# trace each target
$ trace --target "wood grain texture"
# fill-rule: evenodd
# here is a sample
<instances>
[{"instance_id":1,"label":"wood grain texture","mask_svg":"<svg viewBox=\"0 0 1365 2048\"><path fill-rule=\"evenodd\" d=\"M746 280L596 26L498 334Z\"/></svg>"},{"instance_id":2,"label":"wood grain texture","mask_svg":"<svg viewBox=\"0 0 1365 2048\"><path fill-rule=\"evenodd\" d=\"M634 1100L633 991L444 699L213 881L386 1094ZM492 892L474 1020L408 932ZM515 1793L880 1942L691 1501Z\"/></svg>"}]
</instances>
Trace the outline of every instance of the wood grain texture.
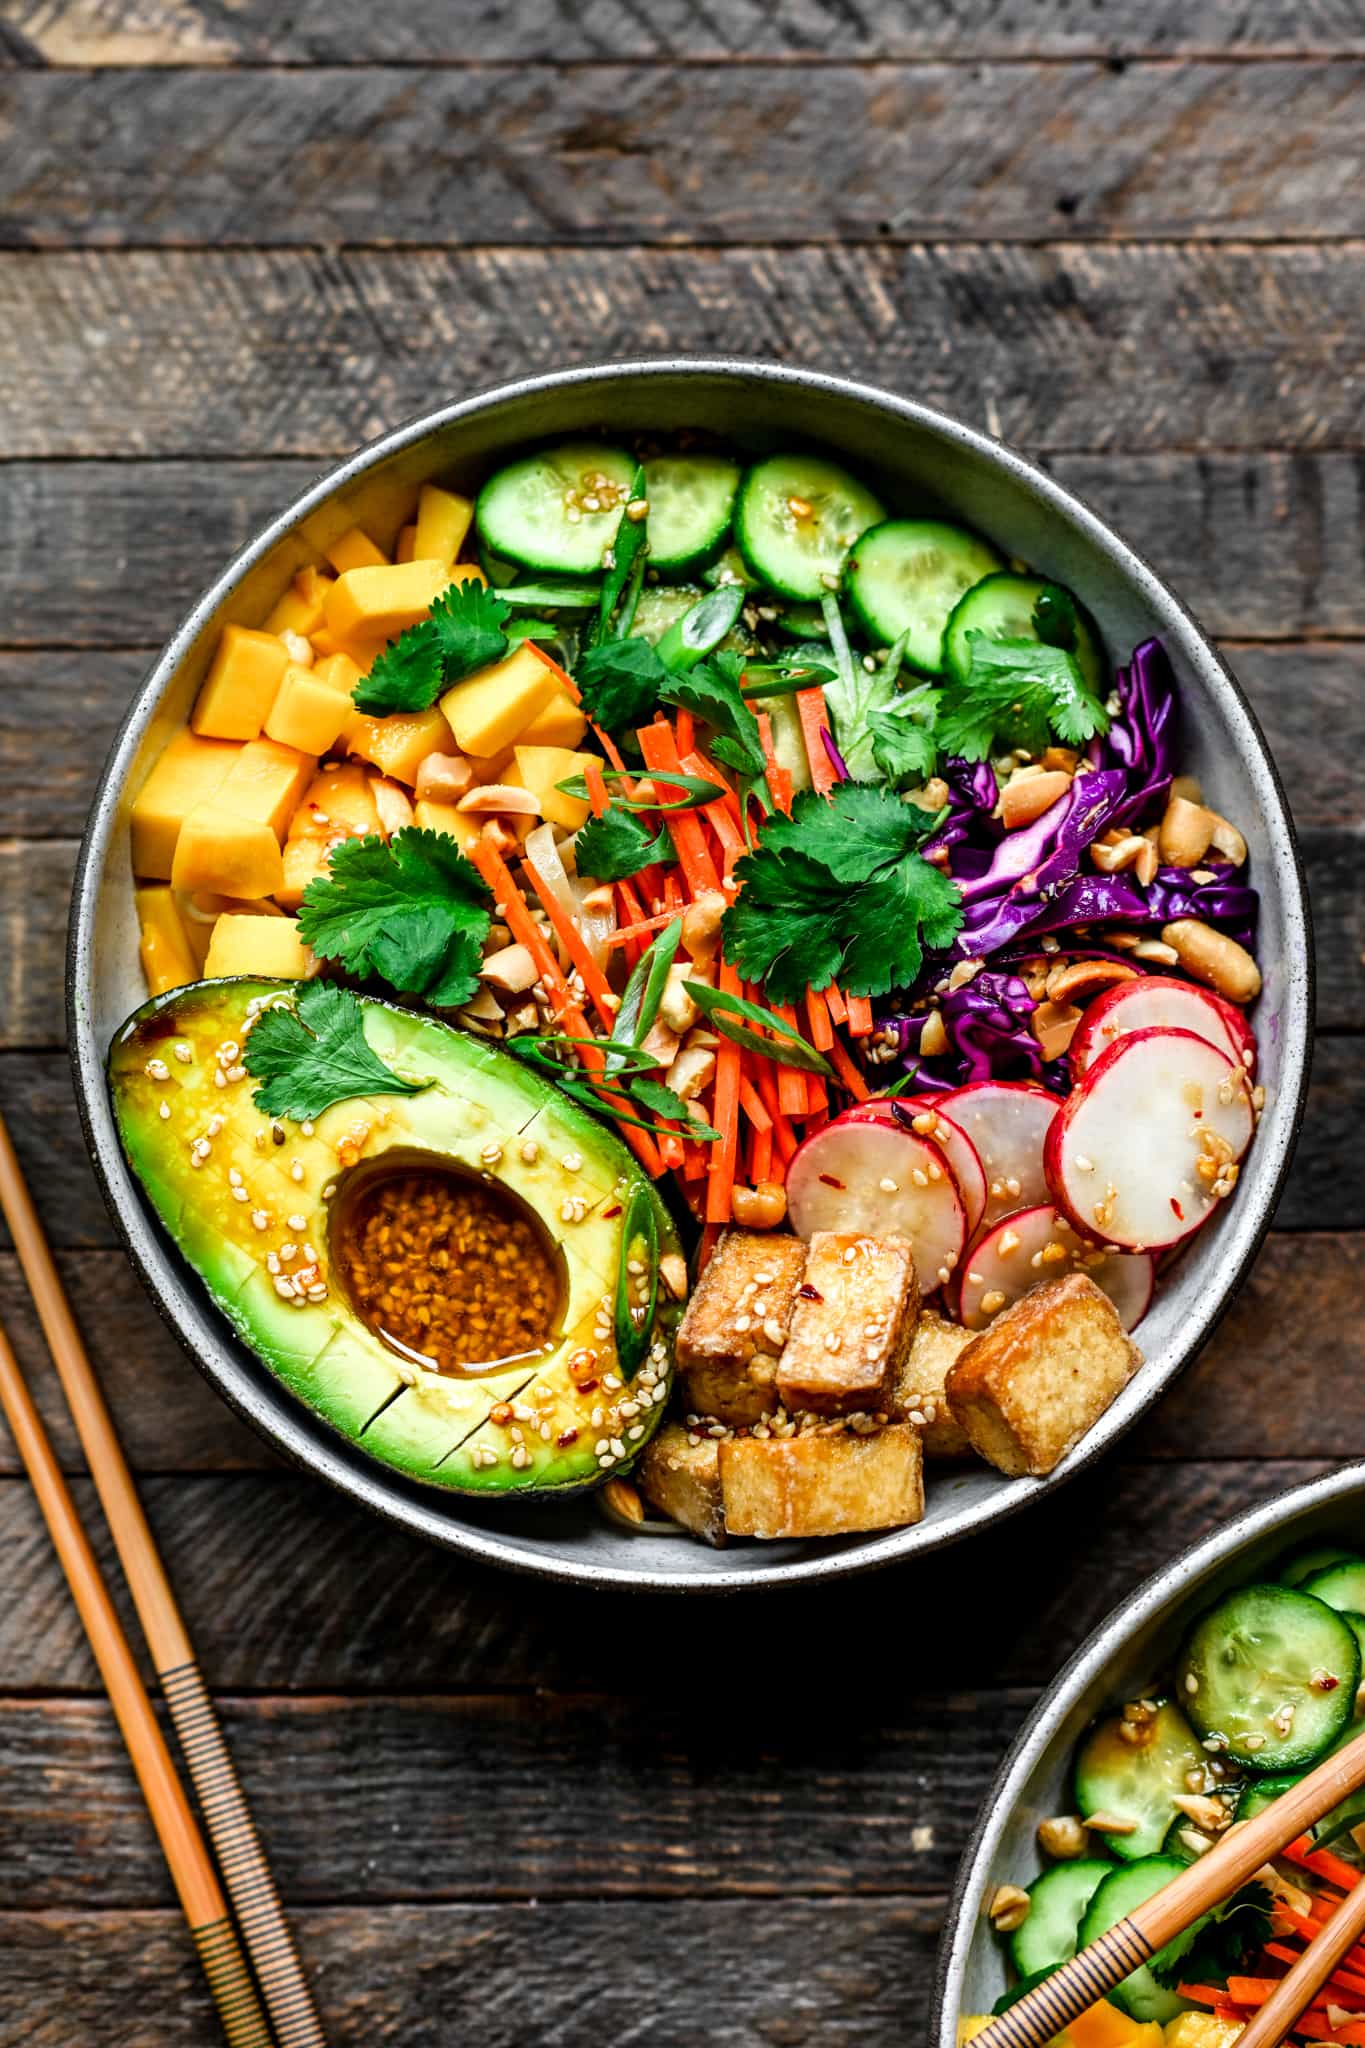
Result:
<instances>
[{"instance_id":1,"label":"wood grain texture","mask_svg":"<svg viewBox=\"0 0 1365 2048\"><path fill-rule=\"evenodd\" d=\"M1333 247L1014 245L628 251L604 274L601 252L572 247L507 250L93 250L0 256L16 391L0 430L10 456L339 454L439 400L518 372L671 349L767 356L867 378L964 416L1032 451L1360 446L1365 432L1356 325L1364 254L1361 243Z\"/></svg>"},{"instance_id":2,"label":"wood grain texture","mask_svg":"<svg viewBox=\"0 0 1365 2048\"><path fill-rule=\"evenodd\" d=\"M516 64L488 69L320 68L253 71L15 69L0 76L0 123L24 133L26 146L0 162L0 217L9 246L357 244L483 246L575 240L583 244L859 241L882 239L1036 240L1044 222L1066 237L1317 240L1357 234L1365 129L1365 61L1268 60L1251 65L1078 62L824 66L816 68Z\"/></svg>"},{"instance_id":3,"label":"wood grain texture","mask_svg":"<svg viewBox=\"0 0 1365 2048\"><path fill-rule=\"evenodd\" d=\"M427 67L446 63L681 59L719 61L939 58L963 62L987 56L1259 54L1365 52L1365 14L1356 0L1193 0L1108 0L1102 9L1077 7L1068 0L1031 0L1026 8L1001 0L943 0L908 8L894 0L732 0L721 10L697 0L655 0L646 11L620 0L415 0L388 14L362 0L304 0L283 12L266 0L239 0L229 9L198 0L6 0L0 11L9 63L83 66L410 63Z\"/></svg>"},{"instance_id":4,"label":"wood grain texture","mask_svg":"<svg viewBox=\"0 0 1365 2048\"><path fill-rule=\"evenodd\" d=\"M158 647L195 597L255 531L317 476L316 462L187 460L182 461L14 463L4 469L0 506L0 646L88 648L103 658L111 649ZM1276 640L1362 637L1361 562L1365 541L1365 455L1286 453L1058 455L1046 467L1114 524L1165 575L1210 631L1224 637Z\"/></svg>"}]
</instances>

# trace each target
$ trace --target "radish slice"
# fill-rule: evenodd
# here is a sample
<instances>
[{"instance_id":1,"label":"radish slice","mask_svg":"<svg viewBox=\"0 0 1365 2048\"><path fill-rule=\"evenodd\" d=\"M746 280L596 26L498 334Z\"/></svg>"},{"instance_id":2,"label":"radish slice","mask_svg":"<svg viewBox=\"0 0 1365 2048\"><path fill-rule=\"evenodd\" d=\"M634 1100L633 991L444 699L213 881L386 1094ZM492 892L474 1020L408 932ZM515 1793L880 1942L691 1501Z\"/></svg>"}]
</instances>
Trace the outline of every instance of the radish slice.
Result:
<instances>
[{"instance_id":1,"label":"radish slice","mask_svg":"<svg viewBox=\"0 0 1365 2048\"><path fill-rule=\"evenodd\" d=\"M1047 1177L1055 1201L1080 1231L1129 1250L1160 1250L1198 1230L1236 1180L1232 1168L1248 1147L1256 1127L1246 1070L1224 1052L1190 1031L1151 1029L1123 1035L1092 1064L1055 1119L1045 1143Z\"/></svg>"},{"instance_id":2,"label":"radish slice","mask_svg":"<svg viewBox=\"0 0 1365 2048\"><path fill-rule=\"evenodd\" d=\"M966 1244L965 1210L954 1179L937 1147L891 1121L839 1119L805 1140L790 1163L787 1182L788 1217L794 1231L805 1239L820 1231L858 1232L877 1237L898 1236L910 1241L921 1289L927 1293L948 1282Z\"/></svg>"},{"instance_id":3,"label":"radish slice","mask_svg":"<svg viewBox=\"0 0 1365 2048\"><path fill-rule=\"evenodd\" d=\"M1073 1073L1078 1080L1102 1053L1122 1036L1144 1029L1183 1029L1207 1040L1254 1074L1256 1061L1256 1040L1241 1011L1218 995L1172 976L1151 975L1120 983L1088 1004L1072 1041L1069 1056Z\"/></svg>"},{"instance_id":4,"label":"radish slice","mask_svg":"<svg viewBox=\"0 0 1365 2048\"><path fill-rule=\"evenodd\" d=\"M987 1081L970 1084L939 1098L941 1108L963 1129L977 1150L987 1177L987 1202L983 1220L987 1228L1003 1216L1050 1201L1043 1163L1044 1140L1060 1106L1060 1099L1033 1083Z\"/></svg>"},{"instance_id":5,"label":"radish slice","mask_svg":"<svg viewBox=\"0 0 1365 2048\"><path fill-rule=\"evenodd\" d=\"M1155 1286L1155 1259L1148 1253L1122 1253L1105 1250L1079 1237L1068 1219L1048 1204L1004 1218L973 1248L964 1263L959 1292L959 1317L966 1329L981 1330L1040 1281L1079 1271L1085 1272L1113 1301L1125 1329L1131 1332L1147 1311Z\"/></svg>"},{"instance_id":6,"label":"radish slice","mask_svg":"<svg viewBox=\"0 0 1365 2048\"><path fill-rule=\"evenodd\" d=\"M899 1125L928 1140L941 1151L957 1184L964 1208L969 1241L981 1224L987 1201L987 1178L979 1154L967 1133L940 1108L941 1096L922 1096L875 1097L844 1112L841 1121L880 1121Z\"/></svg>"}]
</instances>

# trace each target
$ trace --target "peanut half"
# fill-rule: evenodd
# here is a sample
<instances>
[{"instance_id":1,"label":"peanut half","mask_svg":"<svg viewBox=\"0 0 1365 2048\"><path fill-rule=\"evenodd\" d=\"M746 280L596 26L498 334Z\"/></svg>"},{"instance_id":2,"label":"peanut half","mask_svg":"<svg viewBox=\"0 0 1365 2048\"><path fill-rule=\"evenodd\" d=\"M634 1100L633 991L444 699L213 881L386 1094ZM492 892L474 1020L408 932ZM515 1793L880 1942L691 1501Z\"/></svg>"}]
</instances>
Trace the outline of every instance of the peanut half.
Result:
<instances>
[{"instance_id":1,"label":"peanut half","mask_svg":"<svg viewBox=\"0 0 1365 2048\"><path fill-rule=\"evenodd\" d=\"M1248 1004L1261 991L1262 979L1256 961L1246 949L1227 935L1197 919L1180 919L1163 926L1161 941L1173 950L1181 967L1196 980L1214 989L1216 993L1239 1005Z\"/></svg>"}]
</instances>

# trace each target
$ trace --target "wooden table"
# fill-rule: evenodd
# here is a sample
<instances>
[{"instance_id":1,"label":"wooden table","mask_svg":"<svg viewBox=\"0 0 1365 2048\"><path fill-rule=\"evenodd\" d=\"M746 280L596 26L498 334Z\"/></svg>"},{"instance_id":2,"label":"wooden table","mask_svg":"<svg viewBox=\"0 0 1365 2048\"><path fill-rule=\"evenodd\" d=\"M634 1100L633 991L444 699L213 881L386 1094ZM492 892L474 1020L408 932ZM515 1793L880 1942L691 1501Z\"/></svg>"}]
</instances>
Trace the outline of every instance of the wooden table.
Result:
<instances>
[{"instance_id":1,"label":"wooden table","mask_svg":"<svg viewBox=\"0 0 1365 2048\"><path fill-rule=\"evenodd\" d=\"M1365 711L1361 318L1365 7L1353 0L500 0L294 0L4 0L0 8L0 375L5 391L0 627L4 980L0 1090L110 1390L338 2044L579 2043L909 2044L921 2041L943 1899L979 1798L1034 1693L1121 1594L1222 1517L1365 1449L1364 911ZM122 1260L83 1156L62 1046L62 932L74 848L103 749L156 645L228 553L333 457L402 417L501 375L580 358L731 348L865 375L989 425L1081 490L1165 570L1224 645L1277 752L1302 833L1318 924L1321 1026L1308 1122L1276 1229L1236 1310L1156 1419L1019 1531L827 1593L684 1605L573 1594L479 1571L390 1532L276 1462L230 1418L168 1338ZM0 1447L0 2048L199 2048L214 2028L131 1776L24 1480ZM72 1457L11 1256L0 1251L0 1301Z\"/></svg>"}]
</instances>

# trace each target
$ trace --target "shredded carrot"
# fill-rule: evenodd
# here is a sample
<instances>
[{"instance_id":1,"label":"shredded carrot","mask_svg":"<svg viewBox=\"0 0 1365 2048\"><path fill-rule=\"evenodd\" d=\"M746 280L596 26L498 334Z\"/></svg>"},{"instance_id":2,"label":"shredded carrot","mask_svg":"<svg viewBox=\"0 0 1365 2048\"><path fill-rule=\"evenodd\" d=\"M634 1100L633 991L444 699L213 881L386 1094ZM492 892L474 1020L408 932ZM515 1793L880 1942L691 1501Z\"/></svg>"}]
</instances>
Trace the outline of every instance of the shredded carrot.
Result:
<instances>
[{"instance_id":1,"label":"shredded carrot","mask_svg":"<svg viewBox=\"0 0 1365 2048\"><path fill-rule=\"evenodd\" d=\"M702 814L715 833L727 858L732 850L741 855L746 849L737 800L722 775L695 749L679 757L686 772L720 783L726 794L700 807Z\"/></svg>"},{"instance_id":2,"label":"shredded carrot","mask_svg":"<svg viewBox=\"0 0 1365 2048\"><path fill-rule=\"evenodd\" d=\"M1329 1851L1314 1849L1310 1835L1304 1834L1282 1852L1288 1860L1346 1891L1352 1890L1359 1880L1361 1873Z\"/></svg>"},{"instance_id":3,"label":"shredded carrot","mask_svg":"<svg viewBox=\"0 0 1365 2048\"><path fill-rule=\"evenodd\" d=\"M1339 1966L1327 1981L1327 1988L1338 1987L1354 1996L1365 1996L1365 1976ZM1300 1951L1281 1943L1269 1942L1265 1945L1265 1954L1292 1966L1301 1959Z\"/></svg>"},{"instance_id":4,"label":"shredded carrot","mask_svg":"<svg viewBox=\"0 0 1365 2048\"><path fill-rule=\"evenodd\" d=\"M805 1128L805 1135L809 1136L822 1129L830 1122L830 1113L827 1106L812 1112L807 1121Z\"/></svg>"},{"instance_id":5,"label":"shredded carrot","mask_svg":"<svg viewBox=\"0 0 1365 2048\"><path fill-rule=\"evenodd\" d=\"M732 1201L738 1140L741 1048L730 1039L722 1038L716 1054L716 1071L711 1122L721 1136L711 1144L706 1205L707 1224L729 1224L732 1213ZM718 973L719 986L723 992L733 995L739 994L739 979L734 969L722 963Z\"/></svg>"},{"instance_id":6,"label":"shredded carrot","mask_svg":"<svg viewBox=\"0 0 1365 2048\"><path fill-rule=\"evenodd\" d=\"M684 1145L684 1156L682 1169L684 1180L693 1181L704 1178L707 1170L707 1148L699 1142L687 1140Z\"/></svg>"},{"instance_id":7,"label":"shredded carrot","mask_svg":"<svg viewBox=\"0 0 1365 2048\"><path fill-rule=\"evenodd\" d=\"M767 1129L757 1128L754 1133L750 1168L755 1186L772 1178L773 1142L772 1126L770 1121Z\"/></svg>"},{"instance_id":8,"label":"shredded carrot","mask_svg":"<svg viewBox=\"0 0 1365 2048\"><path fill-rule=\"evenodd\" d=\"M757 714L757 723L765 758L768 785L777 809L785 815L790 815L792 804L792 779L789 773L778 761L775 753L769 712L762 711Z\"/></svg>"},{"instance_id":9,"label":"shredded carrot","mask_svg":"<svg viewBox=\"0 0 1365 2048\"><path fill-rule=\"evenodd\" d=\"M674 727L676 734L678 751L680 755L688 753L692 749L694 742L694 722L693 713L679 707L675 712Z\"/></svg>"},{"instance_id":10,"label":"shredded carrot","mask_svg":"<svg viewBox=\"0 0 1365 2048\"><path fill-rule=\"evenodd\" d=\"M673 921L674 912L665 911L653 917L643 918L638 922L619 927L607 937L604 943L608 949L616 948L652 935Z\"/></svg>"},{"instance_id":11,"label":"shredded carrot","mask_svg":"<svg viewBox=\"0 0 1365 2048\"><path fill-rule=\"evenodd\" d=\"M599 818L603 816L609 807L609 799L602 770L595 758L588 758L585 768L585 780L590 805L593 816Z\"/></svg>"},{"instance_id":12,"label":"shredded carrot","mask_svg":"<svg viewBox=\"0 0 1365 2048\"><path fill-rule=\"evenodd\" d=\"M610 986L581 934L531 860L523 856L523 866L562 946L582 978L585 989L592 999L600 1020L610 1035L615 1019L615 1004Z\"/></svg>"},{"instance_id":13,"label":"shredded carrot","mask_svg":"<svg viewBox=\"0 0 1365 2048\"><path fill-rule=\"evenodd\" d=\"M873 1017L870 1001L865 997L851 995L845 998L846 1003L849 1033L852 1037L859 1038L869 1036L873 1028Z\"/></svg>"},{"instance_id":14,"label":"shredded carrot","mask_svg":"<svg viewBox=\"0 0 1365 2048\"><path fill-rule=\"evenodd\" d=\"M739 1088L740 1105L746 1116L758 1132L771 1134L772 1120L753 1082L742 1070Z\"/></svg>"},{"instance_id":15,"label":"shredded carrot","mask_svg":"<svg viewBox=\"0 0 1365 2048\"><path fill-rule=\"evenodd\" d=\"M662 1163L666 1169L675 1171L682 1166L684 1158L684 1141L680 1135L672 1133L662 1133L657 1141Z\"/></svg>"},{"instance_id":16,"label":"shredded carrot","mask_svg":"<svg viewBox=\"0 0 1365 2048\"><path fill-rule=\"evenodd\" d=\"M827 1084L822 1076L808 1073L805 1077L808 1115L816 1115L828 1109L829 1100Z\"/></svg>"},{"instance_id":17,"label":"shredded carrot","mask_svg":"<svg viewBox=\"0 0 1365 2048\"><path fill-rule=\"evenodd\" d=\"M1224 1988L1194 1983L1183 1983L1178 1986L1178 1994L1194 2003L1211 2006L1227 2001L1228 1995Z\"/></svg>"},{"instance_id":18,"label":"shredded carrot","mask_svg":"<svg viewBox=\"0 0 1365 2048\"><path fill-rule=\"evenodd\" d=\"M758 1057L754 1069L755 1084L772 1121L772 1132L775 1156L773 1178L779 1181L785 1180L785 1167L797 1151L798 1141L789 1120L779 1107L776 1077L770 1061Z\"/></svg>"},{"instance_id":19,"label":"shredded carrot","mask_svg":"<svg viewBox=\"0 0 1365 2048\"><path fill-rule=\"evenodd\" d=\"M822 733L829 728L823 689L811 688L796 693L795 699L813 785L818 792L826 794L838 780L837 773L823 743Z\"/></svg>"},{"instance_id":20,"label":"shredded carrot","mask_svg":"<svg viewBox=\"0 0 1365 2048\"><path fill-rule=\"evenodd\" d=\"M691 894L695 897L708 890L720 890L720 876L708 845L702 823L692 810L665 812L665 823ZM637 735L646 764L651 769L679 773L679 754L673 731L663 719L640 729Z\"/></svg>"},{"instance_id":21,"label":"shredded carrot","mask_svg":"<svg viewBox=\"0 0 1365 2048\"><path fill-rule=\"evenodd\" d=\"M624 760L609 734L595 723L590 722L592 731L601 746L608 762L619 771L625 772ZM626 792L630 793L630 784L625 784Z\"/></svg>"},{"instance_id":22,"label":"shredded carrot","mask_svg":"<svg viewBox=\"0 0 1365 2048\"><path fill-rule=\"evenodd\" d=\"M831 982L823 992L824 1000L833 1023L839 1026L845 1026L848 1021L848 1013L843 997L836 984Z\"/></svg>"},{"instance_id":23,"label":"shredded carrot","mask_svg":"<svg viewBox=\"0 0 1365 2048\"><path fill-rule=\"evenodd\" d=\"M533 639L524 644L528 644L532 652L556 675L575 703L580 702L580 693L571 675L563 668Z\"/></svg>"},{"instance_id":24,"label":"shredded carrot","mask_svg":"<svg viewBox=\"0 0 1365 2048\"><path fill-rule=\"evenodd\" d=\"M823 997L818 991L808 990L805 999L805 1005L811 1040L818 1051L828 1051L832 1044L834 1036L827 1005Z\"/></svg>"},{"instance_id":25,"label":"shredded carrot","mask_svg":"<svg viewBox=\"0 0 1365 2048\"><path fill-rule=\"evenodd\" d=\"M663 901L671 919L681 914L684 908L682 889L676 875L671 871L663 877L662 886Z\"/></svg>"},{"instance_id":26,"label":"shredded carrot","mask_svg":"<svg viewBox=\"0 0 1365 2048\"><path fill-rule=\"evenodd\" d=\"M828 1056L843 1087L859 1101L866 1101L871 1093L866 1081L837 1036L828 1050Z\"/></svg>"}]
</instances>

